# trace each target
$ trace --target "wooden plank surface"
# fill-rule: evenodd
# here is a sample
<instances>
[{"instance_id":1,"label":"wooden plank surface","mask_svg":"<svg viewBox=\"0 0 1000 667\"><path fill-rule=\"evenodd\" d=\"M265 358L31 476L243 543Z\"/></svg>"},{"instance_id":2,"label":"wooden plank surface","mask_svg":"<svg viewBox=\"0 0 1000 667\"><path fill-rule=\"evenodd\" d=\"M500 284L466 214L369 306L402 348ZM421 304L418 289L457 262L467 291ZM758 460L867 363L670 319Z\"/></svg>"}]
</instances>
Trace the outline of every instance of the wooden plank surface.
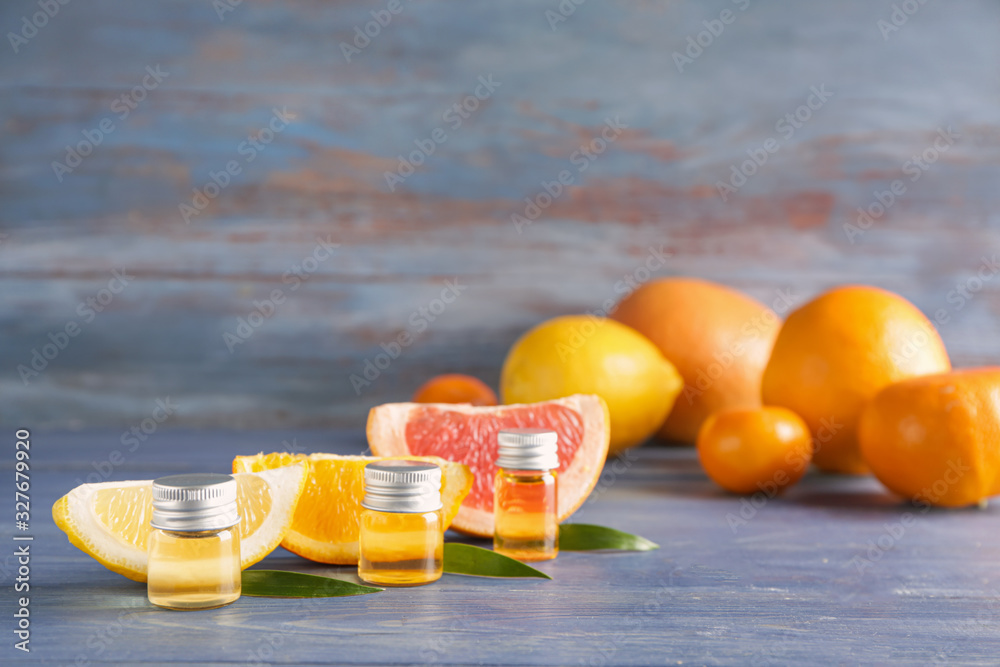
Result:
<instances>
[{"instance_id":1,"label":"wooden plank surface","mask_svg":"<svg viewBox=\"0 0 1000 667\"><path fill-rule=\"evenodd\" d=\"M573 518L640 533L663 545L657 552L630 554L565 553L540 567L555 577L553 581L514 580L498 581L447 575L435 585L360 597L314 601L244 598L220 610L182 613L158 610L146 603L144 586L114 575L70 545L48 516L53 501L98 468L120 444L118 431L34 432L32 442L32 509L31 542L31 654L23 655L10 648L11 613L4 611L7 644L2 650L4 664L251 664L709 664L995 664L1000 648L1000 534L995 529L999 509L921 512L887 496L873 479L809 475L785 497L749 506L709 484L689 449L643 447L605 472L595 494ZM225 471L234 455L292 447L306 451L359 452L365 447L363 433L352 431L163 431L158 431L113 469L112 479L139 479L190 471ZM353 578L352 568L321 566L279 550L258 565ZM14 610L12 560L2 561L3 609ZM9 555L13 526L6 514L1 524ZM915 516L900 532L906 512ZM1 465L10 473L10 456Z\"/></svg>"},{"instance_id":2,"label":"wooden plank surface","mask_svg":"<svg viewBox=\"0 0 1000 667\"><path fill-rule=\"evenodd\" d=\"M403 399L433 372L467 371L495 384L504 353L516 336L545 317L600 308L624 275L634 275L654 247L671 255L655 275L698 275L735 286L769 302L789 290L798 304L832 284L861 281L895 289L929 313L946 310L942 333L958 364L997 362L1000 291L992 274L964 299L954 297L998 250L1000 153L998 5L986 0L924 4L895 31L880 31L895 2L587 2L563 22L549 23L558 2L409 2L350 63L340 49L387 4L381 0L240 3L220 17L206 0L183 0L160 5L107 1L67 4L25 44L0 50L0 369L0 423L22 419L49 427L127 426L147 416L158 397L178 402L173 425L257 427L359 426L372 403ZM736 194L722 201L715 186L773 137L780 146ZM242 170L188 225L178 211L232 159ZM573 183L520 234L510 220L567 168ZM438 128L448 136L414 173L390 190L384 175ZM82 330L37 376L23 382L17 370L72 321ZM908 188L862 236L849 237L844 228L898 179ZM59 180L51 165L107 119L115 126L80 164ZM371 384L356 391L351 379L403 332L415 339ZM277 289L285 299L245 342L228 349L223 338ZM727 9L733 21L680 72L674 57ZM582 172L571 156L599 136L609 117L628 126ZM79 305L101 294L117 268L135 278L91 321ZM276 107L293 118L252 160L239 147L268 124ZM932 147L942 127L960 136L913 182L906 163ZM315 252L318 237L340 245L294 291L286 276ZM781 123L822 86L833 95L790 135ZM13 32L38 9L34 0L18 0L0 5L0 25ZM448 112L490 77L500 84L457 126ZM147 66L168 73L123 119L120 100L148 77ZM462 295L431 320L418 313L433 306L448 279L459 281Z\"/></svg>"}]
</instances>

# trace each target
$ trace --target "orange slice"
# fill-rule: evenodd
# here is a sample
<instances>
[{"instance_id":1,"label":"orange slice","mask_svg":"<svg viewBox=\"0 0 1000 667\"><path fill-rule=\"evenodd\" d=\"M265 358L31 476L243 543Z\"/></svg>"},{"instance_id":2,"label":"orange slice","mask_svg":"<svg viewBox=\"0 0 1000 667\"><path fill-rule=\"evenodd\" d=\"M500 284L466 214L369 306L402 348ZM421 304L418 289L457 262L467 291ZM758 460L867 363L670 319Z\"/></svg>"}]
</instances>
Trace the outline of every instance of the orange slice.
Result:
<instances>
[{"instance_id":1,"label":"orange slice","mask_svg":"<svg viewBox=\"0 0 1000 667\"><path fill-rule=\"evenodd\" d=\"M253 456L240 456L233 460L233 472L257 472L297 462L306 462L309 467L309 476L290 528L282 542L284 548L310 560L335 564L356 564L358 560L359 517L364 490L363 471L367 463L383 459L373 457L318 454L261 453ZM407 456L390 458L406 458L436 463L442 467L442 486L441 491L445 529L451 524L463 500L472 486L473 476L466 466L435 457Z\"/></svg>"}]
</instances>

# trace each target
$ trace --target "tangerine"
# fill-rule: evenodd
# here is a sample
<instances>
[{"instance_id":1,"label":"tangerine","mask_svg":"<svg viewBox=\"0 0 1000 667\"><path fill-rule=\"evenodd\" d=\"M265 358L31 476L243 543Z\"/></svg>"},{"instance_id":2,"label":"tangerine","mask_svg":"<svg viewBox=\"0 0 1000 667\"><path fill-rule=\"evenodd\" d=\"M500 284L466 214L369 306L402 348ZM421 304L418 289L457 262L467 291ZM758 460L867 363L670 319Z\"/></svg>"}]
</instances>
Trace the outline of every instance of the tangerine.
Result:
<instances>
[{"instance_id":1,"label":"tangerine","mask_svg":"<svg viewBox=\"0 0 1000 667\"><path fill-rule=\"evenodd\" d=\"M908 379L885 387L866 405L859 422L858 436L861 454L877 478L895 494L928 505L955 507L975 504L1000 493L1000 367L957 370L953 372Z\"/></svg>"},{"instance_id":2,"label":"tangerine","mask_svg":"<svg viewBox=\"0 0 1000 667\"><path fill-rule=\"evenodd\" d=\"M765 406L757 408L731 408L714 413L702 426L697 441L698 457L708 476L726 490L740 494L749 494L761 491L773 495L796 483L808 468L813 452L812 438L808 427L801 417L783 407Z\"/></svg>"},{"instance_id":3,"label":"tangerine","mask_svg":"<svg viewBox=\"0 0 1000 667\"><path fill-rule=\"evenodd\" d=\"M469 375L453 373L440 375L431 378L417 389L411 400L417 403L448 403L452 404L467 403L477 406L493 406L498 404L497 396L490 387L477 378Z\"/></svg>"}]
</instances>

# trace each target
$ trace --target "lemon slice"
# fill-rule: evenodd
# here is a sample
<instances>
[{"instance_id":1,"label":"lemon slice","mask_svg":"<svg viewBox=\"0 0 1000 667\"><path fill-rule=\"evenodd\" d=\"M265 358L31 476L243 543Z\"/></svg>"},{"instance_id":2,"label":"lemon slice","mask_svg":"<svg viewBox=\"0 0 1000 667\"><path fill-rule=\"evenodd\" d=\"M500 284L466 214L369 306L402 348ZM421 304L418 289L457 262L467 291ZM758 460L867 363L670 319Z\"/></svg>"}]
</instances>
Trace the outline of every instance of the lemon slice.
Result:
<instances>
[{"instance_id":1,"label":"lemon slice","mask_svg":"<svg viewBox=\"0 0 1000 667\"><path fill-rule=\"evenodd\" d=\"M147 547L152 509L152 480L81 484L53 504L53 517L58 527L66 533L71 543L113 571L136 581L145 582L147 571ZM281 543L289 529L298 500L305 486L308 469L304 462L256 473L234 474L238 487L238 506L240 515L241 555L243 570L261 560Z\"/></svg>"}]
</instances>

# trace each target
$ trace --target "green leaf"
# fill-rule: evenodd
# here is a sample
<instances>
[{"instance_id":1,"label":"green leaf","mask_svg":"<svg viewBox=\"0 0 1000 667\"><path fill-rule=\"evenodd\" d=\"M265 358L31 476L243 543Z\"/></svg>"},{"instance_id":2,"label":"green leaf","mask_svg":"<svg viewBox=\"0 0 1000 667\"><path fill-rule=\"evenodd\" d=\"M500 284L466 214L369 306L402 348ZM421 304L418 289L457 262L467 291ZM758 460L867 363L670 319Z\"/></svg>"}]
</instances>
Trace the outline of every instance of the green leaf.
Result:
<instances>
[{"instance_id":1,"label":"green leaf","mask_svg":"<svg viewBox=\"0 0 1000 667\"><path fill-rule=\"evenodd\" d=\"M560 526L559 547L561 551L619 550L626 551L646 551L658 549L659 545L643 537L603 526L588 524L569 523Z\"/></svg>"},{"instance_id":2,"label":"green leaf","mask_svg":"<svg viewBox=\"0 0 1000 667\"><path fill-rule=\"evenodd\" d=\"M461 543L446 543L444 547L443 570L448 573L487 577L528 577L552 579L550 576L519 561L490 550Z\"/></svg>"},{"instance_id":3,"label":"green leaf","mask_svg":"<svg viewBox=\"0 0 1000 667\"><path fill-rule=\"evenodd\" d=\"M382 588L365 586L337 579L315 575L288 571L268 570L247 570L242 573L242 594L247 596L303 598L351 596L380 592Z\"/></svg>"}]
</instances>

